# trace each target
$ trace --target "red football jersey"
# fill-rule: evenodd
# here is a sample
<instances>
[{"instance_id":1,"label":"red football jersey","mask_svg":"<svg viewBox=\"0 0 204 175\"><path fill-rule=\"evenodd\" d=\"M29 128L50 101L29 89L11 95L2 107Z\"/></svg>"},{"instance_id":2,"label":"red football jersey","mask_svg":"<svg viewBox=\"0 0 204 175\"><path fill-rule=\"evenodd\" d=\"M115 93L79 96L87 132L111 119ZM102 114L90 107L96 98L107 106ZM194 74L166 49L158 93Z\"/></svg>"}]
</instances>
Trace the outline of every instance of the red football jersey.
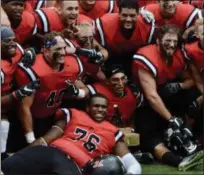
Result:
<instances>
[{"instance_id":1,"label":"red football jersey","mask_svg":"<svg viewBox=\"0 0 204 175\"><path fill-rule=\"evenodd\" d=\"M43 33L47 33L53 31L57 31L59 32L63 30L64 29L64 25L62 20L61 19L59 15L54 9L48 8L43 8L35 11L34 15L36 20L37 26L39 31ZM83 21L87 21L91 23L92 25L92 19L84 15L80 14L78 16L77 23L81 23Z\"/></svg>"},{"instance_id":2,"label":"red football jersey","mask_svg":"<svg viewBox=\"0 0 204 175\"><path fill-rule=\"evenodd\" d=\"M153 35L155 28L154 23L150 24L147 24L141 16L138 16L136 22L136 27L131 37L128 39L123 36L120 29L120 25L119 14L115 13L113 14L107 14L105 15L101 18L96 19L95 23L96 29L97 38L99 42L103 47L107 48L108 51L114 55L120 55L126 53L133 53L139 48L150 43L151 43Z\"/></svg>"},{"instance_id":3,"label":"red football jersey","mask_svg":"<svg viewBox=\"0 0 204 175\"><path fill-rule=\"evenodd\" d=\"M37 55L36 60L34 64L31 68L26 68L21 64L19 64L19 66L16 72L16 77L18 85L22 85L26 84L31 80L41 79L40 80L40 88L36 90L33 105L31 106L31 110L32 116L42 118L51 116L55 113L56 109L60 106L62 99L64 95L64 91L67 86L66 82L64 81L70 79L73 83L81 74L83 70L82 64L78 58L74 56L67 56L65 59L64 68L59 72L56 71L51 68L47 63L43 57L42 54L38 54L40 55Z\"/></svg>"},{"instance_id":4,"label":"red football jersey","mask_svg":"<svg viewBox=\"0 0 204 175\"><path fill-rule=\"evenodd\" d=\"M15 56L11 58L11 62L7 61L9 60L1 59L1 96L3 96L12 92L13 90L13 84L14 74L16 70L18 64L21 59L24 52L23 48L18 44L17 43L16 54Z\"/></svg>"},{"instance_id":5,"label":"red football jersey","mask_svg":"<svg viewBox=\"0 0 204 175\"><path fill-rule=\"evenodd\" d=\"M183 3L186 4L190 4L198 8L203 9L204 9L204 0L183 0Z\"/></svg>"},{"instance_id":6,"label":"red football jersey","mask_svg":"<svg viewBox=\"0 0 204 175\"><path fill-rule=\"evenodd\" d=\"M79 58L81 61L83 65L84 71L84 75L86 74L91 76L94 77L95 77L99 70L100 70L100 66L97 65L90 62L90 61L87 57L81 56L79 56ZM80 47L78 43L76 42L78 41L65 39L66 44L70 47L74 48L76 47ZM83 80L83 77L82 78Z\"/></svg>"},{"instance_id":7,"label":"red football jersey","mask_svg":"<svg viewBox=\"0 0 204 175\"><path fill-rule=\"evenodd\" d=\"M145 7L145 9L153 13L155 17L155 24L161 26L161 25L170 24L174 24L176 25L180 28L184 30L185 29L192 25L194 23L196 19L201 18L199 10L197 9L193 6L192 5L179 3L178 5L177 3L175 14L169 19L164 19L161 13L161 9L159 4L152 4Z\"/></svg>"},{"instance_id":8,"label":"red football jersey","mask_svg":"<svg viewBox=\"0 0 204 175\"><path fill-rule=\"evenodd\" d=\"M168 66L163 60L158 50L157 45L153 44L155 45L150 45L142 48L138 50L138 51L134 56L133 58L132 71L135 74L137 74L138 67L146 70L150 72L155 79L158 85L160 85L168 81L170 81L176 79L183 71L186 67L183 54L182 54L181 50L178 49L174 55L173 58L173 62L171 66Z\"/></svg>"},{"instance_id":9,"label":"red football jersey","mask_svg":"<svg viewBox=\"0 0 204 175\"><path fill-rule=\"evenodd\" d=\"M91 94L100 93L104 95L108 98L109 102L108 109L108 116L110 119L113 115L115 111L114 110L114 105L117 104L123 121L126 124L134 112L138 104L140 104L139 98L137 98L127 86L125 89L125 96L121 98L117 97L110 88L109 86L103 83L95 83L92 85L87 85L88 88Z\"/></svg>"},{"instance_id":10,"label":"red football jersey","mask_svg":"<svg viewBox=\"0 0 204 175\"><path fill-rule=\"evenodd\" d=\"M94 5L92 9L89 11L85 10L81 5L80 0L78 0L79 2L79 13L82 14L83 14L93 19L95 19L101 17L107 13L118 13L118 11L119 11L117 6L116 1L113 0L99 1L96 0Z\"/></svg>"},{"instance_id":11,"label":"red football jersey","mask_svg":"<svg viewBox=\"0 0 204 175\"><path fill-rule=\"evenodd\" d=\"M183 50L184 54L184 55L186 59L194 62L197 68L200 72L201 74L204 70L204 51L199 45L199 41L195 41L195 42L188 44L185 45L182 50Z\"/></svg>"},{"instance_id":12,"label":"red football jersey","mask_svg":"<svg viewBox=\"0 0 204 175\"><path fill-rule=\"evenodd\" d=\"M46 3L46 0L27 0L25 4L25 10L31 12L31 13L35 10L45 7Z\"/></svg>"},{"instance_id":13,"label":"red football jersey","mask_svg":"<svg viewBox=\"0 0 204 175\"><path fill-rule=\"evenodd\" d=\"M13 29L14 33L15 33L16 41L21 44L24 44L26 40L36 33L37 31L37 24L35 23L35 19L33 15L30 13L24 10L22 16L22 20L19 26L15 29Z\"/></svg>"},{"instance_id":14,"label":"red football jersey","mask_svg":"<svg viewBox=\"0 0 204 175\"><path fill-rule=\"evenodd\" d=\"M92 159L100 155L112 153L114 147L117 141L122 138L123 134L120 130L107 121L104 121L99 123L91 119L89 115L83 111L81 111L74 109L61 109L66 113L67 117L67 124L65 128L63 136L57 139L50 144L55 147L56 147L65 153L73 159L77 164L81 168Z\"/></svg>"},{"instance_id":15,"label":"red football jersey","mask_svg":"<svg viewBox=\"0 0 204 175\"><path fill-rule=\"evenodd\" d=\"M140 8L144 6L146 6L150 4L157 4L158 2L158 0L137 0L138 3Z\"/></svg>"}]
</instances>

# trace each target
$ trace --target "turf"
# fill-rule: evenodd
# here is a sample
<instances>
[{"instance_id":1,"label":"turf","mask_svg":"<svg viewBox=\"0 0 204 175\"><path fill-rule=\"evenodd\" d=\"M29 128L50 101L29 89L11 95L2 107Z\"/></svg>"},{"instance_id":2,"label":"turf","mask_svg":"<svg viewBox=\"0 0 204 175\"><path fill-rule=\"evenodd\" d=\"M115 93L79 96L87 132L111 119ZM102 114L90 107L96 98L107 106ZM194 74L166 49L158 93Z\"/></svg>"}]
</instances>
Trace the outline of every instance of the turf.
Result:
<instances>
[{"instance_id":1,"label":"turf","mask_svg":"<svg viewBox=\"0 0 204 175\"><path fill-rule=\"evenodd\" d=\"M177 168L172 167L164 165L159 164L156 164L152 165L142 165L142 174L193 174L191 175L198 174L204 174L204 167L197 167L192 170L189 170L185 172L179 171L178 172Z\"/></svg>"}]
</instances>

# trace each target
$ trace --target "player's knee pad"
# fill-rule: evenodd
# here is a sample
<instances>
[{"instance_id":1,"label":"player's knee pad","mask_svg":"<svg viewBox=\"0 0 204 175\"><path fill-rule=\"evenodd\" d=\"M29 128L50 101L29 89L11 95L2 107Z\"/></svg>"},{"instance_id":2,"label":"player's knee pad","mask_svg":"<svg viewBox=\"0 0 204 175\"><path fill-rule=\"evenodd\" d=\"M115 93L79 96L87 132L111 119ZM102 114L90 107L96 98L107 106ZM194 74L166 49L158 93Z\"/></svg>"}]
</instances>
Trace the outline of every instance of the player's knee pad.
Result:
<instances>
[{"instance_id":1,"label":"player's knee pad","mask_svg":"<svg viewBox=\"0 0 204 175\"><path fill-rule=\"evenodd\" d=\"M86 175L120 175L124 175L125 173L125 168L122 162L117 156L113 155L102 155L89 162L83 169L83 174Z\"/></svg>"}]
</instances>

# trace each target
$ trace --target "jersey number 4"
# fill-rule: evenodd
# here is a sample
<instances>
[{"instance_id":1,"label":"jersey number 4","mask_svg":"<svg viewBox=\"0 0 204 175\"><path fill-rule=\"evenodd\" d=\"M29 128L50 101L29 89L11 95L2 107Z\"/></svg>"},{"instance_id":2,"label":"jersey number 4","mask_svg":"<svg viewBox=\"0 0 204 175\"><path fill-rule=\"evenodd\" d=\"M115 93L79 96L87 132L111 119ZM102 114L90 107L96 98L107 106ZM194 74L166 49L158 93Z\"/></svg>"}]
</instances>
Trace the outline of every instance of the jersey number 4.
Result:
<instances>
[{"instance_id":1,"label":"jersey number 4","mask_svg":"<svg viewBox=\"0 0 204 175\"><path fill-rule=\"evenodd\" d=\"M89 132L81 128L76 127L78 128L75 129L75 134L78 136L74 139L72 140L80 140L84 138L88 135L87 140L84 144L83 142L83 146L90 152L94 151L97 147L97 146L100 142L100 138L96 135L92 133L87 133Z\"/></svg>"},{"instance_id":2,"label":"jersey number 4","mask_svg":"<svg viewBox=\"0 0 204 175\"><path fill-rule=\"evenodd\" d=\"M64 93L66 89L62 89L59 91L51 91L46 101L47 106L48 108L53 107L56 105L54 104L60 103L62 101L64 94Z\"/></svg>"}]
</instances>

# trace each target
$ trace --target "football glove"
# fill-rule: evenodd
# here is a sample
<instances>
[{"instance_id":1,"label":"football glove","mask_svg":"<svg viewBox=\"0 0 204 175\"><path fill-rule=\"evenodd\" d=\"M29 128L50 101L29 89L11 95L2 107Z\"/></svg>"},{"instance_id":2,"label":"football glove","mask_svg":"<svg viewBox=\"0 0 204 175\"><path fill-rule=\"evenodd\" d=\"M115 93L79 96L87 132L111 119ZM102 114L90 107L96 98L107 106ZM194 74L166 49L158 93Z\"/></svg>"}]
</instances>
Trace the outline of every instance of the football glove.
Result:
<instances>
[{"instance_id":1,"label":"football glove","mask_svg":"<svg viewBox=\"0 0 204 175\"><path fill-rule=\"evenodd\" d=\"M171 96L179 92L182 88L180 84L181 83L168 83L165 87L166 94L167 96Z\"/></svg>"},{"instance_id":2,"label":"football glove","mask_svg":"<svg viewBox=\"0 0 204 175\"><path fill-rule=\"evenodd\" d=\"M65 95L72 97L73 96L78 96L79 92L79 89L73 84L72 84L70 80L67 80L65 81L68 86L65 91Z\"/></svg>"},{"instance_id":3,"label":"football glove","mask_svg":"<svg viewBox=\"0 0 204 175\"><path fill-rule=\"evenodd\" d=\"M172 128L174 130L182 127L183 123L184 123L182 119L176 117L172 117L169 121L169 123L168 128Z\"/></svg>"},{"instance_id":4,"label":"football glove","mask_svg":"<svg viewBox=\"0 0 204 175\"><path fill-rule=\"evenodd\" d=\"M34 49L32 48L28 48L30 49L25 50L25 52L22 60L21 61L25 67L29 67L33 65L35 61L36 57L36 54Z\"/></svg>"},{"instance_id":5,"label":"football glove","mask_svg":"<svg viewBox=\"0 0 204 175\"><path fill-rule=\"evenodd\" d=\"M98 65L102 65L104 62L104 58L102 54L103 53L98 52L94 49L88 49L80 48L76 48L76 54L80 56L84 56L88 58L88 60L89 58L91 62Z\"/></svg>"},{"instance_id":6,"label":"football glove","mask_svg":"<svg viewBox=\"0 0 204 175\"><path fill-rule=\"evenodd\" d=\"M27 96L31 96L35 91L36 89L40 87L40 81L38 80L34 81L33 81L27 85L20 88L12 93L13 98L17 100L21 100L25 97Z\"/></svg>"}]
</instances>

